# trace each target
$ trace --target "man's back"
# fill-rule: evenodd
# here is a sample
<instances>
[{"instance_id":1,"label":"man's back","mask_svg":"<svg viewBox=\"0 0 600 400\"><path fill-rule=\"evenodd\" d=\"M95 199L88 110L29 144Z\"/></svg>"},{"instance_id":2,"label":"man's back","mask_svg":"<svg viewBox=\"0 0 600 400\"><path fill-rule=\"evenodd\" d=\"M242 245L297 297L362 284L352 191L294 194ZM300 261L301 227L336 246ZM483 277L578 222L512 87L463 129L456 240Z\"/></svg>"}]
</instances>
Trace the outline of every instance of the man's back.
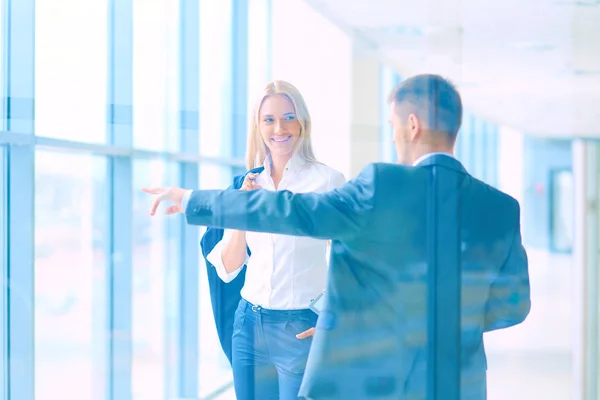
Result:
<instances>
[{"instance_id":1,"label":"man's back","mask_svg":"<svg viewBox=\"0 0 600 400\"><path fill-rule=\"evenodd\" d=\"M440 154L429 158L416 168L387 164L375 164L372 188L373 210L360 234L341 241L333 241L331 264L325 307L319 319L301 395L315 399L424 398L427 361L427 209L432 167L436 166L440 179L449 174L457 175L459 186L456 191L438 194L442 204L453 196L459 196L461 232L462 284L462 399L485 399L485 378L486 364L482 338L483 332L520 323L529 312L529 287L526 256L520 240L519 205L514 199L470 176L456 159ZM442 259L439 268L445 267Z\"/></svg>"}]
</instances>

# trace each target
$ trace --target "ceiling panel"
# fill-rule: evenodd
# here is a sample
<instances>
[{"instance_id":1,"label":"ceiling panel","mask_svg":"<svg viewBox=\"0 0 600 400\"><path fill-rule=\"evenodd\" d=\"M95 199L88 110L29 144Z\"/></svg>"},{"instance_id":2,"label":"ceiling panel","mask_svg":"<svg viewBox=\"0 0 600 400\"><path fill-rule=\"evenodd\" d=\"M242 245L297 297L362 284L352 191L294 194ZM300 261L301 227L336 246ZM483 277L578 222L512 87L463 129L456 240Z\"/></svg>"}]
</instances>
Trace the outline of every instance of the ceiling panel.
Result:
<instances>
[{"instance_id":1,"label":"ceiling panel","mask_svg":"<svg viewBox=\"0 0 600 400\"><path fill-rule=\"evenodd\" d=\"M405 0L310 0L312 6L332 14L375 44L377 52L403 75L427 72L441 73L451 78L461 89L466 103L472 110L497 122L504 123L531 134L554 136L600 136L600 62L600 1L594 0L505 0L427 0L418 2Z\"/></svg>"}]
</instances>

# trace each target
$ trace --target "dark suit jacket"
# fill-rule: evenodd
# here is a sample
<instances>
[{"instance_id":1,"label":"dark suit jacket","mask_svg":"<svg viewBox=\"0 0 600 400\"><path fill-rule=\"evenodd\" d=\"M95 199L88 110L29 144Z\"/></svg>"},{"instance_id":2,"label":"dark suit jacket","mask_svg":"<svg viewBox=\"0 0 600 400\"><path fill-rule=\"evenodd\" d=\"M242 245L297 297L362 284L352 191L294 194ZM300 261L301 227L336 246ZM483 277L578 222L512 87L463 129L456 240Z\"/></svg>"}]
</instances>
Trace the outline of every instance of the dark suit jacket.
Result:
<instances>
[{"instance_id":1,"label":"dark suit jacket","mask_svg":"<svg viewBox=\"0 0 600 400\"><path fill-rule=\"evenodd\" d=\"M208 261L207 257L217 244L223 238L223 229L211 227L209 227L204 234L200 243L206 266L213 314L218 335L221 346L231 365L232 359L232 345L233 323L235 311L241 298L240 292L245 282L246 268L242 269L235 279L228 283L223 282L218 276L214 266ZM234 177L232 186L228 189L240 189L247 173L260 173L264 168L260 167L250 170L245 174Z\"/></svg>"},{"instance_id":2,"label":"dark suit jacket","mask_svg":"<svg viewBox=\"0 0 600 400\"><path fill-rule=\"evenodd\" d=\"M461 393L463 399L485 399L485 377L486 365L482 337L484 332L508 327L522 322L529 313L530 303L527 257L521 242L519 205L516 200L469 175L458 161L445 155L429 157L416 168L384 163L369 164L356 178L337 190L321 194L295 194L285 191L194 191L185 212L189 223L255 231L308 236L333 240L326 298L318 322L300 395L315 399L425 399L427 348L427 235L426 222L429 185L433 166L442 174L451 174L458 179L460 188L437 194L443 199L459 196L462 243L462 344Z\"/></svg>"}]
</instances>

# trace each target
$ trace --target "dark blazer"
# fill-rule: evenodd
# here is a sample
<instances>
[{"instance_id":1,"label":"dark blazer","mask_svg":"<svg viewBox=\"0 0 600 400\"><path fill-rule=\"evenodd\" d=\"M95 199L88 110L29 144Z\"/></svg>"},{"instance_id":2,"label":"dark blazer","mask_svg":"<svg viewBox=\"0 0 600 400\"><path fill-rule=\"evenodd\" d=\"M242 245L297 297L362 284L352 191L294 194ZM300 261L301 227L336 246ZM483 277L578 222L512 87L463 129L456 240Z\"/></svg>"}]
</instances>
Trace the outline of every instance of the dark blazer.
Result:
<instances>
[{"instance_id":1,"label":"dark blazer","mask_svg":"<svg viewBox=\"0 0 600 400\"><path fill-rule=\"evenodd\" d=\"M246 230L308 236L333 240L326 298L317 325L300 395L314 399L425 399L427 350L427 209L429 188L434 166L442 179L451 175L460 183L458 189L437 192L441 200L459 196L461 232L462 282L462 316L461 393L463 399L485 399L486 364L482 338L484 332L508 327L522 322L530 311L530 293L527 257L521 241L519 204L515 199L470 176L458 161L446 155L434 155L415 167L381 163L368 165L356 178L337 190L320 194L295 194L285 191L194 191L191 196L186 211L188 223Z\"/></svg>"},{"instance_id":2,"label":"dark blazer","mask_svg":"<svg viewBox=\"0 0 600 400\"><path fill-rule=\"evenodd\" d=\"M206 258L222 238L224 231L219 228L209 227L204 234L200 243L206 266L213 314L218 335L221 346L231 365L232 359L232 345L233 323L235 311L241 298L240 292L245 282L246 267L242 269L235 279L228 283L223 282L218 276L214 267ZM227 189L240 189L247 173L260 173L265 167L260 167L250 170L245 174L234 177L232 186Z\"/></svg>"}]
</instances>

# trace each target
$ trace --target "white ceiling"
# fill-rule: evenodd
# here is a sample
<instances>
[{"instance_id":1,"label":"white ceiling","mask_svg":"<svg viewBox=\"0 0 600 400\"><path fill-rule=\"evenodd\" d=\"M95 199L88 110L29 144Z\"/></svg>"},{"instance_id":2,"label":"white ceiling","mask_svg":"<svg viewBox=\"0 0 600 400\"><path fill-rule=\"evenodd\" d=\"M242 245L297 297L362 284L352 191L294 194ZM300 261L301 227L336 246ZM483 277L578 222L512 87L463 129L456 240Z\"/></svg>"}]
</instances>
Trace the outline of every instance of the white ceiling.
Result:
<instances>
[{"instance_id":1,"label":"white ceiling","mask_svg":"<svg viewBox=\"0 0 600 400\"><path fill-rule=\"evenodd\" d=\"M426 72L440 73L450 78L459 86L468 109L490 120L507 125L527 133L544 136L579 137L600 137L600 0L333 0L309 0L308 3L340 24L346 26L353 35L369 44L403 76Z\"/></svg>"}]
</instances>

